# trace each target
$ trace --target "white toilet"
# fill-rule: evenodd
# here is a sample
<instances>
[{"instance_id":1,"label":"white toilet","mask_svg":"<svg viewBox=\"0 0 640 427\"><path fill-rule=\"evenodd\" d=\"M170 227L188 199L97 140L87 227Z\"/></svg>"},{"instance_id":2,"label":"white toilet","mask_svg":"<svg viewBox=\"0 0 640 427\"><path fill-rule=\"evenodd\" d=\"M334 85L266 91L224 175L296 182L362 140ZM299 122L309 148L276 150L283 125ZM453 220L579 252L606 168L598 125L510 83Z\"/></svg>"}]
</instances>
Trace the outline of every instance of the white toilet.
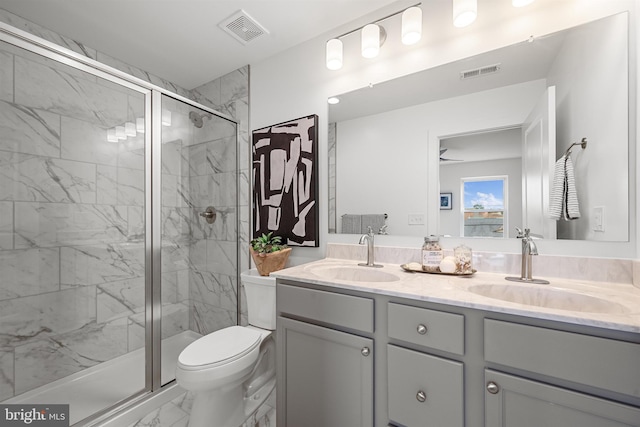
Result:
<instances>
[{"instance_id":1,"label":"white toilet","mask_svg":"<svg viewBox=\"0 0 640 427\"><path fill-rule=\"evenodd\" d=\"M190 416L189 427L238 427L265 401L275 386L275 341L273 337L276 325L275 277L260 276L256 269L252 269L241 273L241 280L244 286L247 299L248 318L249 326L232 326L212 333L198 339L185 348L179 356L176 371L176 379L179 385L194 394L194 401Z\"/></svg>"}]
</instances>

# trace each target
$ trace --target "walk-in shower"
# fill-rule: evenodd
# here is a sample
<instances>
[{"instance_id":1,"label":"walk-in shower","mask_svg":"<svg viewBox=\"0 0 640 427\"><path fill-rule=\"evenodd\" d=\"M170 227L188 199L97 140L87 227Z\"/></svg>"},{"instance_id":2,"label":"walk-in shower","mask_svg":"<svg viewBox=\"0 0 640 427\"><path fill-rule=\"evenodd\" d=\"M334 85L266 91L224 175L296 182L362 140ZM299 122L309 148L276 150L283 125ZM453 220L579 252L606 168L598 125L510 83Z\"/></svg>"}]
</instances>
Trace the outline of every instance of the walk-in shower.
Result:
<instances>
[{"instance_id":1,"label":"walk-in shower","mask_svg":"<svg viewBox=\"0 0 640 427\"><path fill-rule=\"evenodd\" d=\"M70 404L71 424L83 424L112 412L115 408L153 394L174 380L175 362L180 351L198 336L237 323L238 247L237 123L226 116L138 79L52 45L4 24L0 25L0 401L4 403ZM214 205L218 219L211 225L199 214Z\"/></svg>"}]
</instances>

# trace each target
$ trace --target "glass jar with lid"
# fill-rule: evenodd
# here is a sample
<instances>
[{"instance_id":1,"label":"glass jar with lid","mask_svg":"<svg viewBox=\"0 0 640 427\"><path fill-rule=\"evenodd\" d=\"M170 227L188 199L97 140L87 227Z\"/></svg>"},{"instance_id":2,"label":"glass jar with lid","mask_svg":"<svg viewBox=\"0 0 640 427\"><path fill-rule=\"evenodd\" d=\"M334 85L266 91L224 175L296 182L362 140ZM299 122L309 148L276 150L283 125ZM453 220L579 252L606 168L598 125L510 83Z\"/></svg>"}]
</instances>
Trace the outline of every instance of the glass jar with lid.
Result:
<instances>
[{"instance_id":1,"label":"glass jar with lid","mask_svg":"<svg viewBox=\"0 0 640 427\"><path fill-rule=\"evenodd\" d=\"M454 256L456 267L456 274L473 274L472 263L472 249L464 245L460 245L454 249Z\"/></svg>"},{"instance_id":2,"label":"glass jar with lid","mask_svg":"<svg viewBox=\"0 0 640 427\"><path fill-rule=\"evenodd\" d=\"M430 272L439 272L439 265L443 258L443 252L439 242L439 236L432 235L424 238L424 243L422 249L422 267L423 271Z\"/></svg>"}]
</instances>

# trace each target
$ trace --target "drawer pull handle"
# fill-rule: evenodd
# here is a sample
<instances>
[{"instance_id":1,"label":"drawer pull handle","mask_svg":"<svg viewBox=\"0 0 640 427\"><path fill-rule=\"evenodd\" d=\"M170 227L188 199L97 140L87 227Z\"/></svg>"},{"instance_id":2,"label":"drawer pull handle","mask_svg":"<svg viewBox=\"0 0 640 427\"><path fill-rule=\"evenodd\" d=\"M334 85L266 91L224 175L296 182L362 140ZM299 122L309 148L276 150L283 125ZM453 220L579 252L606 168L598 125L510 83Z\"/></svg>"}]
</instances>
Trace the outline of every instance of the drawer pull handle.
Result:
<instances>
[{"instance_id":1,"label":"drawer pull handle","mask_svg":"<svg viewBox=\"0 0 640 427\"><path fill-rule=\"evenodd\" d=\"M492 381L488 383L487 384L487 391L492 394L496 394L498 393L500 389L498 385L494 382Z\"/></svg>"},{"instance_id":2,"label":"drawer pull handle","mask_svg":"<svg viewBox=\"0 0 640 427\"><path fill-rule=\"evenodd\" d=\"M370 353L370 349L367 347L363 347L361 351L361 354L366 357L367 355L368 357Z\"/></svg>"},{"instance_id":3,"label":"drawer pull handle","mask_svg":"<svg viewBox=\"0 0 640 427\"><path fill-rule=\"evenodd\" d=\"M420 335L424 335L426 334L428 329L427 328L424 324L419 324L417 327L417 331Z\"/></svg>"},{"instance_id":4,"label":"drawer pull handle","mask_svg":"<svg viewBox=\"0 0 640 427\"><path fill-rule=\"evenodd\" d=\"M420 390L416 395L416 399L420 402L425 402L427 397L426 398L426 394L424 391Z\"/></svg>"}]
</instances>

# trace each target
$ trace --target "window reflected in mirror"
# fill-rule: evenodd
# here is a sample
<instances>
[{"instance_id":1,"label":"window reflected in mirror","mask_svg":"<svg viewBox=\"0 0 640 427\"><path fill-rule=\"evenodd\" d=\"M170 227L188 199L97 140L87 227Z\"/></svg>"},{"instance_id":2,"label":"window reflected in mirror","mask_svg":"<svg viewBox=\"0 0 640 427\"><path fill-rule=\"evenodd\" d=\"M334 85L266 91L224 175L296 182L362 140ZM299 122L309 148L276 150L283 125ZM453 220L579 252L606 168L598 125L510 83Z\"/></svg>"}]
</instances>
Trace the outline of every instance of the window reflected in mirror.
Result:
<instances>
[{"instance_id":1,"label":"window reflected in mirror","mask_svg":"<svg viewBox=\"0 0 640 427\"><path fill-rule=\"evenodd\" d=\"M462 224L461 237L479 237L502 238L504 234L505 225L508 219L508 194L506 190L508 183L508 177L474 177L461 179L461 192L463 196L463 202L461 212Z\"/></svg>"}]
</instances>

